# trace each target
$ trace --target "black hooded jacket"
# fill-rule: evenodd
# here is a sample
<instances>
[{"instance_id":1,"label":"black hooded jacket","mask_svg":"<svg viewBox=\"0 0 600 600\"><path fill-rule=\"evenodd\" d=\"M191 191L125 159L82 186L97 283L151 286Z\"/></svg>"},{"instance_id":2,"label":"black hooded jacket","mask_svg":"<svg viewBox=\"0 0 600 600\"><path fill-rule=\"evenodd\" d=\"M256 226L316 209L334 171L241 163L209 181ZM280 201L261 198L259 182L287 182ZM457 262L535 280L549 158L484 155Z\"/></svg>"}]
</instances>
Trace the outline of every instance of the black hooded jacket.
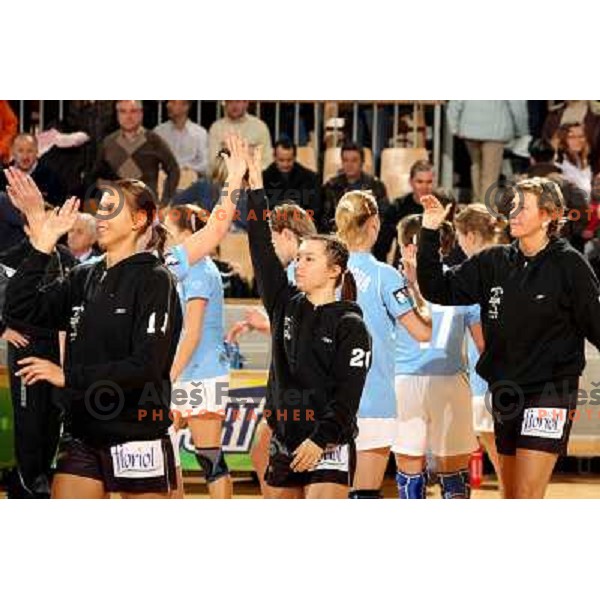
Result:
<instances>
[{"instance_id":1,"label":"black hooded jacket","mask_svg":"<svg viewBox=\"0 0 600 600\"><path fill-rule=\"evenodd\" d=\"M170 371L180 334L182 315L175 283L167 268L154 255L144 252L132 256L107 269L105 261L76 266L66 278L44 286L44 278L51 256L33 249L8 284L4 313L7 324L20 331L30 326L67 331L64 372L66 384L65 389L71 400L71 408L66 427L72 435L93 446L107 446L132 441L156 439L165 435L171 422L168 413L171 392Z\"/></svg>"},{"instance_id":2,"label":"black hooded jacket","mask_svg":"<svg viewBox=\"0 0 600 600\"><path fill-rule=\"evenodd\" d=\"M321 448L350 442L357 434L356 416L370 361L371 339L363 320L361 310L356 303L339 301L319 306L313 305L298 288L288 282L286 272L277 257L272 243L270 225L264 215L267 206L264 190L252 190L249 195L249 211L248 226L251 255L259 291L271 322L272 338L272 358L267 389L266 418L277 437L293 450L308 437Z\"/></svg>"},{"instance_id":3,"label":"black hooded jacket","mask_svg":"<svg viewBox=\"0 0 600 600\"><path fill-rule=\"evenodd\" d=\"M423 228L420 238L417 257L417 276L420 289L426 300L443 305L480 305L485 347L475 370L492 386L500 381L515 384L525 393L541 393L548 382L575 381L581 374L585 366L584 342L586 338L600 349L600 285L586 259L564 239L554 239L534 257L524 256L516 242L511 245L498 245L480 252L458 266L444 271L439 258L439 232Z\"/></svg>"}]
</instances>

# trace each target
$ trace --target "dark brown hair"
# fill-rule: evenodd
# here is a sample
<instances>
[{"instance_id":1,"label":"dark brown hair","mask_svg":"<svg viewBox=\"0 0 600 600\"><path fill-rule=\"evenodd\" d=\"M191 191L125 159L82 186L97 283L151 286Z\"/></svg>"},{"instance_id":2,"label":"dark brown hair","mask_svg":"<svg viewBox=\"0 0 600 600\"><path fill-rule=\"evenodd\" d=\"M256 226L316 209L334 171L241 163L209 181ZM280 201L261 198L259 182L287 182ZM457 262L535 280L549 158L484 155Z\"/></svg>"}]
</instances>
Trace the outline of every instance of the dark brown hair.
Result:
<instances>
[{"instance_id":1,"label":"dark brown hair","mask_svg":"<svg viewBox=\"0 0 600 600\"><path fill-rule=\"evenodd\" d=\"M317 234L306 237L306 241L316 240L323 243L329 266L340 266L341 272L336 282L336 287L342 285L341 296L342 300L347 301L356 301L357 295L356 283L354 277L348 268L349 252L348 248L344 242L335 236L322 234Z\"/></svg>"},{"instance_id":2,"label":"dark brown hair","mask_svg":"<svg viewBox=\"0 0 600 600\"><path fill-rule=\"evenodd\" d=\"M561 163L565 159L580 168L586 168L588 164L589 148L584 126L578 122L571 122L569 123L565 123L560 126L557 132L558 145L557 152L557 162ZM567 138L571 130L576 127L580 127L582 129L585 141L580 155L574 155L569 151Z\"/></svg>"},{"instance_id":3,"label":"dark brown hair","mask_svg":"<svg viewBox=\"0 0 600 600\"><path fill-rule=\"evenodd\" d=\"M406 246L410 244L418 244L419 239L422 227L422 215L408 215L401 220L397 227L398 233L398 241L402 246ZM447 256L452 249L455 239L455 233L452 224L448 221L444 221L440 227L441 251L443 256Z\"/></svg>"},{"instance_id":4,"label":"dark brown hair","mask_svg":"<svg viewBox=\"0 0 600 600\"><path fill-rule=\"evenodd\" d=\"M145 212L146 217L146 222L139 235L143 235L150 227L152 230L152 235L145 249L148 252L156 251L161 259L163 258L167 236L167 231L158 218L158 206L153 192L146 184L141 181L133 179L123 179L111 182L110 187L115 187L118 193L123 194L124 199L133 214L137 211Z\"/></svg>"},{"instance_id":5,"label":"dark brown hair","mask_svg":"<svg viewBox=\"0 0 600 600\"><path fill-rule=\"evenodd\" d=\"M176 228L180 231L187 231L195 233L203 228L210 215L208 211L195 205L190 204L180 205L181 206L169 207L168 215Z\"/></svg>"},{"instance_id":6,"label":"dark brown hair","mask_svg":"<svg viewBox=\"0 0 600 600\"><path fill-rule=\"evenodd\" d=\"M304 209L297 205L292 203L285 203L275 207L270 214L271 229L280 234L285 228L293 232L298 238L303 239L316 234L317 232L313 219L309 215Z\"/></svg>"}]
</instances>

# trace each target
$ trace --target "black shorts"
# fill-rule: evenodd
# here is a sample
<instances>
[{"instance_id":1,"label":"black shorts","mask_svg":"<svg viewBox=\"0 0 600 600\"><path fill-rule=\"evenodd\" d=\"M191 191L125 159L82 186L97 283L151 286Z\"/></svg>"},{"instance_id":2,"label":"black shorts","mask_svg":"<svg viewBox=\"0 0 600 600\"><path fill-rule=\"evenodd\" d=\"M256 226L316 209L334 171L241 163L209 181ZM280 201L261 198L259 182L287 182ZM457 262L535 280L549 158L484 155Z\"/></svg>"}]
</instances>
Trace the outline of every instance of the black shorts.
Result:
<instances>
[{"instance_id":1,"label":"black shorts","mask_svg":"<svg viewBox=\"0 0 600 600\"><path fill-rule=\"evenodd\" d=\"M94 479L103 482L106 492L121 492L135 494L152 493L163 494L177 487L175 457L172 441L169 436L150 441L131 442L105 447L93 447L66 434L59 444L56 472Z\"/></svg>"},{"instance_id":2,"label":"black shorts","mask_svg":"<svg viewBox=\"0 0 600 600\"><path fill-rule=\"evenodd\" d=\"M515 455L517 448L536 450L560 455L566 452L572 425L574 412L577 406L578 388L578 381L548 383L542 393L524 394L516 386L492 388L492 403L496 444L499 455Z\"/></svg>"},{"instance_id":3,"label":"black shorts","mask_svg":"<svg viewBox=\"0 0 600 600\"><path fill-rule=\"evenodd\" d=\"M312 471L298 472L291 470L290 465L293 459L292 452L278 439L273 435L270 442L269 461L265 475L265 480L268 485L274 487L301 487L318 483L332 483L344 485L351 487L356 463L356 452L354 442L325 450L322 458Z\"/></svg>"}]
</instances>

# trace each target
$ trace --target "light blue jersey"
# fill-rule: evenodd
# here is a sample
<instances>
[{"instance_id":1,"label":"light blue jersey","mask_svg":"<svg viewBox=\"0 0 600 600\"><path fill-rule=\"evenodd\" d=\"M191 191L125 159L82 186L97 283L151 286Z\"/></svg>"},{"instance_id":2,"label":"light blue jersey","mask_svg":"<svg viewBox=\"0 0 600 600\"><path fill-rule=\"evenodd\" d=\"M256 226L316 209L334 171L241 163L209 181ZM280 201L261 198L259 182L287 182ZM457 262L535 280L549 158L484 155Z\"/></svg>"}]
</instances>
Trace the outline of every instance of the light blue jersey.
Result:
<instances>
[{"instance_id":1,"label":"light blue jersey","mask_svg":"<svg viewBox=\"0 0 600 600\"><path fill-rule=\"evenodd\" d=\"M404 327L399 326L396 347L396 375L451 375L467 370L464 353L465 336L467 327L480 322L479 306L443 306L427 303L432 317L432 338L430 342L421 343L415 340Z\"/></svg>"},{"instance_id":2,"label":"light blue jersey","mask_svg":"<svg viewBox=\"0 0 600 600\"><path fill-rule=\"evenodd\" d=\"M396 403L394 385L394 353L397 319L413 309L413 304L407 289L407 284L403 277L392 267L375 259L369 252L352 252L350 256L348 266L356 281L357 289L357 301L363 312L363 317L368 330L372 337L373 350L371 367L367 376L359 408L358 416L362 418L394 418L396 414Z\"/></svg>"},{"instance_id":3,"label":"light blue jersey","mask_svg":"<svg viewBox=\"0 0 600 600\"><path fill-rule=\"evenodd\" d=\"M469 376L470 386L474 397L479 396L483 396L487 393L488 387L487 382L480 377L475 370L476 365L479 359L480 354L471 336L468 336L468 350ZM476 308L480 311L480 308L477 304Z\"/></svg>"},{"instance_id":4,"label":"light blue jersey","mask_svg":"<svg viewBox=\"0 0 600 600\"><path fill-rule=\"evenodd\" d=\"M201 298L207 300L200 341L179 379L183 381L197 381L229 374L229 364L224 345L224 297L221 276L216 266L208 256L190 267L185 249L179 245L171 249L165 260L167 266L178 279L178 290L183 310L185 315L185 306L188 301L197 298ZM184 323L183 335L188 324Z\"/></svg>"}]
</instances>

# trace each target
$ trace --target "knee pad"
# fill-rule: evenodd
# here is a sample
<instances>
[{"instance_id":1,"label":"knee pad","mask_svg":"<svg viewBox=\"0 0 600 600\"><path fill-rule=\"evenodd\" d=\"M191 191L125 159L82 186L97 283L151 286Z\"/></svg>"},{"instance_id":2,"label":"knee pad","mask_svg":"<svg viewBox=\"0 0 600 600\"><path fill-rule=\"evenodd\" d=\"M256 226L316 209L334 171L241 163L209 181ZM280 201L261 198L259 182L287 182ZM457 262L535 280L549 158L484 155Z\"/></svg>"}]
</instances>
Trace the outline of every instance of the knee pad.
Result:
<instances>
[{"instance_id":1,"label":"knee pad","mask_svg":"<svg viewBox=\"0 0 600 600\"><path fill-rule=\"evenodd\" d=\"M348 497L350 499L382 499L383 497L381 490L354 490L349 492Z\"/></svg>"},{"instance_id":2,"label":"knee pad","mask_svg":"<svg viewBox=\"0 0 600 600\"><path fill-rule=\"evenodd\" d=\"M195 448L195 453L196 459L206 479L207 483L212 483L220 478L230 474L221 448Z\"/></svg>"},{"instance_id":3,"label":"knee pad","mask_svg":"<svg viewBox=\"0 0 600 600\"><path fill-rule=\"evenodd\" d=\"M409 474L399 471L397 472L396 479L400 499L426 499L427 472L424 469L420 474Z\"/></svg>"},{"instance_id":4,"label":"knee pad","mask_svg":"<svg viewBox=\"0 0 600 600\"><path fill-rule=\"evenodd\" d=\"M471 490L468 470L462 470L452 473L438 473L438 476L441 488L442 498L447 499L466 499L470 498Z\"/></svg>"}]
</instances>

